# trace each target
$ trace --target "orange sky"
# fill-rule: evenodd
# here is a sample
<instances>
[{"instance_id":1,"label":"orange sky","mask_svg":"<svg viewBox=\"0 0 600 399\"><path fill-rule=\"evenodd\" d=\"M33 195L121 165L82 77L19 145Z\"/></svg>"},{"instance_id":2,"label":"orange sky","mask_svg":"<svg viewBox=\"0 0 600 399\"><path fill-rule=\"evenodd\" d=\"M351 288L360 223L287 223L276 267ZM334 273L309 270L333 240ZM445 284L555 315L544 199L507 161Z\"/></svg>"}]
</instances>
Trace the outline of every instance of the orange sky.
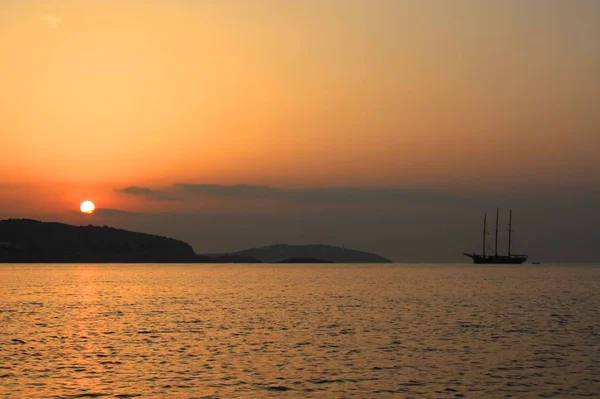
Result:
<instances>
[{"instance_id":1,"label":"orange sky","mask_svg":"<svg viewBox=\"0 0 600 399\"><path fill-rule=\"evenodd\" d=\"M115 192L129 186L164 188L176 183L259 184L281 187L393 187L490 190L496 187L544 187L559 183L566 187L599 184L600 116L597 109L600 92L600 51L595 39L600 36L600 3L595 1L489 1L312 0L300 1L185 1L181 0L61 1L6 0L0 3L0 132L3 143L0 170L1 204L5 210L58 211L74 208L87 197L110 209L154 209L158 205Z\"/></svg>"}]
</instances>

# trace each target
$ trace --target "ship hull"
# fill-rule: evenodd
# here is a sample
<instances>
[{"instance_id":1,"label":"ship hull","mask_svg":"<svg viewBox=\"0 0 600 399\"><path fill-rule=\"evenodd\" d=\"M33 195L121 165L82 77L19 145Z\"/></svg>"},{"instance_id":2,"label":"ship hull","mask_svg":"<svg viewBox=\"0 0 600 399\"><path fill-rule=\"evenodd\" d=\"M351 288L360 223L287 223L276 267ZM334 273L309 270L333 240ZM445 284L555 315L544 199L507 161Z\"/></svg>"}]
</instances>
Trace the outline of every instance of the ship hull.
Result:
<instances>
[{"instance_id":1,"label":"ship hull","mask_svg":"<svg viewBox=\"0 0 600 399\"><path fill-rule=\"evenodd\" d=\"M522 256L518 255L503 256L501 255L491 255L487 256L475 254L464 254L472 259L475 264L522 264L529 258L525 255Z\"/></svg>"}]
</instances>

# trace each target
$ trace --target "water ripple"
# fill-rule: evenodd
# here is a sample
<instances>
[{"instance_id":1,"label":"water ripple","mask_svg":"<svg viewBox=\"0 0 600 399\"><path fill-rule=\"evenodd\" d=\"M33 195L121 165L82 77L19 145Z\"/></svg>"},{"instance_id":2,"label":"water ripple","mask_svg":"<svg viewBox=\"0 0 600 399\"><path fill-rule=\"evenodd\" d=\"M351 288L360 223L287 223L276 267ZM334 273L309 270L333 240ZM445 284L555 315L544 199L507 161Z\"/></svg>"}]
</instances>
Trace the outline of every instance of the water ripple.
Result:
<instances>
[{"instance_id":1,"label":"water ripple","mask_svg":"<svg viewBox=\"0 0 600 399\"><path fill-rule=\"evenodd\" d=\"M507 397L538 398L598 397L600 386L600 266L494 267L423 265L315 266L223 265L0 265L0 398L186 398L207 399L243 397L420 398Z\"/></svg>"}]
</instances>

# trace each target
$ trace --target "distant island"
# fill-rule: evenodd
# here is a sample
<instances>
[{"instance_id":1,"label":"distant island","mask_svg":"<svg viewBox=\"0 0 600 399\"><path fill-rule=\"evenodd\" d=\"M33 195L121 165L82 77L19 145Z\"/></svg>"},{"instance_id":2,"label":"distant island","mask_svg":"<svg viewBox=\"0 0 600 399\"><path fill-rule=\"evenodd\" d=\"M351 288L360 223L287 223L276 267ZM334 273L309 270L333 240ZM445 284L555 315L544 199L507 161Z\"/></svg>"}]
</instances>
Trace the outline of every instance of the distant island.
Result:
<instances>
[{"instance_id":1,"label":"distant island","mask_svg":"<svg viewBox=\"0 0 600 399\"><path fill-rule=\"evenodd\" d=\"M49 223L26 219L11 219L0 221L0 263L338 263L386 263L391 261L370 253L325 245L273 245L260 248L254 248L226 254L198 255L186 242L155 235L133 232L106 226L75 226L59 223Z\"/></svg>"},{"instance_id":2,"label":"distant island","mask_svg":"<svg viewBox=\"0 0 600 399\"><path fill-rule=\"evenodd\" d=\"M256 248L248 249L236 252L235 255L248 256L269 263L277 263L287 259L291 259L304 258L329 262L342 263L390 263L390 260L371 253L340 247L325 245L295 245L279 244Z\"/></svg>"}]
</instances>

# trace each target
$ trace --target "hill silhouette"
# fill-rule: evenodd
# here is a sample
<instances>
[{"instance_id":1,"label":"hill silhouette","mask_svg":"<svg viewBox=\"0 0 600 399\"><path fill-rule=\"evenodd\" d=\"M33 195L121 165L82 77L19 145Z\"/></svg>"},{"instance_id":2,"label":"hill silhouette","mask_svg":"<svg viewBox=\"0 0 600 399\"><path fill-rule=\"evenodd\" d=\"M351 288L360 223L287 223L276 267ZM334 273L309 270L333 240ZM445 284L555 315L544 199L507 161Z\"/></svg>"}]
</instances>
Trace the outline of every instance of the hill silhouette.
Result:
<instances>
[{"instance_id":1,"label":"hill silhouette","mask_svg":"<svg viewBox=\"0 0 600 399\"><path fill-rule=\"evenodd\" d=\"M338 263L390 263L390 260L372 253L327 245L294 245L278 244L257 248L248 249L236 252L237 255L253 257L263 262L275 263L291 259L312 259Z\"/></svg>"},{"instance_id":2,"label":"hill silhouette","mask_svg":"<svg viewBox=\"0 0 600 399\"><path fill-rule=\"evenodd\" d=\"M371 253L326 245L273 245L260 248L254 248L226 254L202 255L196 254L190 245L182 241L150 234L133 232L106 226L75 226L59 223L42 222L28 219L11 219L0 221L0 263L260 263L264 262L273 263L387 263L391 261Z\"/></svg>"},{"instance_id":3,"label":"hill silhouette","mask_svg":"<svg viewBox=\"0 0 600 399\"><path fill-rule=\"evenodd\" d=\"M109 227L83 226L74 226L58 223L47 223L25 219L0 220L0 262L23 263L167 263L182 263L213 262L210 258L197 255L189 244L173 239L148 234L132 232Z\"/></svg>"}]
</instances>

